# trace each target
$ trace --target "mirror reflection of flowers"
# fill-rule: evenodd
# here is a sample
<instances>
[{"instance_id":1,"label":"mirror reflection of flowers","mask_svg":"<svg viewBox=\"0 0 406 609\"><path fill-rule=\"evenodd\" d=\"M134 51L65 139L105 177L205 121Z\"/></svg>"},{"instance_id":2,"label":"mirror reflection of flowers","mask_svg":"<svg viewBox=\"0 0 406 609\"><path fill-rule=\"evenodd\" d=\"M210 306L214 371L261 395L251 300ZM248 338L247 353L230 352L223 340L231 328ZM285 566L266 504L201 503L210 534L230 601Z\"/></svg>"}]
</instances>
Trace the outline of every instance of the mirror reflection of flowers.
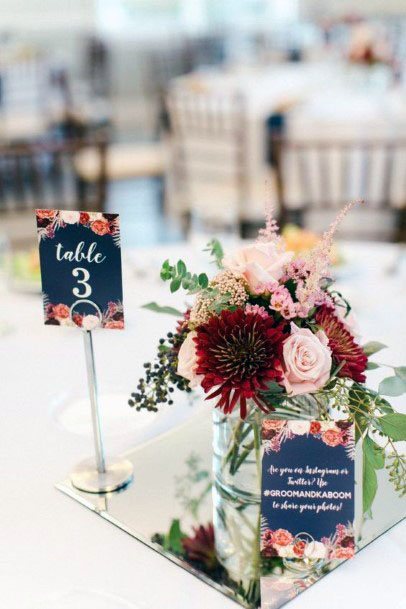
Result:
<instances>
[{"instance_id":1,"label":"mirror reflection of flowers","mask_svg":"<svg viewBox=\"0 0 406 609\"><path fill-rule=\"evenodd\" d=\"M330 560L342 560L352 558L355 551L354 531L352 525L337 524L334 534L330 537L324 537L320 540L309 539L298 536L295 537L290 531L283 529L279 529L273 530L267 526L262 526L261 537L261 555L265 558L272 558L278 556L284 558L297 559L308 558L306 559L317 560L323 559Z\"/></svg>"},{"instance_id":2,"label":"mirror reflection of flowers","mask_svg":"<svg viewBox=\"0 0 406 609\"><path fill-rule=\"evenodd\" d=\"M129 401L131 406L156 410L160 404L173 403L173 392L176 388L187 391L200 387L215 407L228 414L238 409L243 421L253 404L261 412L268 413L297 396L313 395L320 404L320 417L329 420L334 409L355 424L357 442L362 438L368 466L366 476L370 484L364 495L364 510L368 511L376 492L375 470L385 461L387 453L393 455L393 462L388 463L392 480L398 492L406 492L406 462L393 443L406 437L406 416L396 413L382 395L398 395L406 390L405 367L394 368L394 376L384 380L377 394L365 386L367 367L375 368L379 365L367 360L385 346L374 341L361 347L350 303L334 289L331 277L331 254L333 238L340 223L355 204L350 202L338 215L323 236L310 251L295 253L288 250L271 211L256 241L225 255L219 242L213 239L207 246L219 270L211 279L204 273L193 274L182 259L173 264L166 260L161 268L161 280L169 282L171 293L183 288L193 298L185 313L152 302L144 307L156 312L174 314L179 318L177 328L159 341L157 362L145 364L146 374L139 382ZM325 436L332 445L339 439L332 432Z\"/></svg>"}]
</instances>

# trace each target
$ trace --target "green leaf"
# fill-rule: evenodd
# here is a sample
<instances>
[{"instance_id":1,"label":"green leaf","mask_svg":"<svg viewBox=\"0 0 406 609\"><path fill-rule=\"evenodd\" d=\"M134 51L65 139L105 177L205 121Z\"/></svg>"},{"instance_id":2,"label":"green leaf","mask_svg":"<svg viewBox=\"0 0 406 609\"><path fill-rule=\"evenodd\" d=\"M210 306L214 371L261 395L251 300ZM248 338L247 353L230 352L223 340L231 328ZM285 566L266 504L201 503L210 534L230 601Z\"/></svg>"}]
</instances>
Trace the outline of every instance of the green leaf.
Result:
<instances>
[{"instance_id":1,"label":"green leaf","mask_svg":"<svg viewBox=\"0 0 406 609\"><path fill-rule=\"evenodd\" d=\"M176 277L171 281L170 286L170 291L173 293L177 291L180 288L182 279L181 277Z\"/></svg>"},{"instance_id":2,"label":"green leaf","mask_svg":"<svg viewBox=\"0 0 406 609\"><path fill-rule=\"evenodd\" d=\"M375 456L372 447L365 437L363 443L363 514L370 510L376 494L378 485L377 482L377 477L374 465Z\"/></svg>"},{"instance_id":3,"label":"green leaf","mask_svg":"<svg viewBox=\"0 0 406 609\"><path fill-rule=\"evenodd\" d=\"M367 366L367 370L373 370L379 368L379 364L378 364L374 362L368 362Z\"/></svg>"},{"instance_id":4,"label":"green leaf","mask_svg":"<svg viewBox=\"0 0 406 609\"><path fill-rule=\"evenodd\" d=\"M174 519L171 524L169 532L167 536L165 536L164 548L175 553L175 554L182 555L183 553L182 539L186 537L186 534L182 532L179 519Z\"/></svg>"},{"instance_id":5,"label":"green leaf","mask_svg":"<svg viewBox=\"0 0 406 609\"><path fill-rule=\"evenodd\" d=\"M179 260L177 263L177 271L179 275L184 276L187 271L187 269L186 265L183 260Z\"/></svg>"},{"instance_id":6,"label":"green leaf","mask_svg":"<svg viewBox=\"0 0 406 609\"><path fill-rule=\"evenodd\" d=\"M168 314L171 315L178 317L182 317L182 312L175 308L168 306L161 306L155 302L151 302L141 306L141 308L149 310L158 313Z\"/></svg>"},{"instance_id":7,"label":"green leaf","mask_svg":"<svg viewBox=\"0 0 406 609\"><path fill-rule=\"evenodd\" d=\"M367 427L367 420L369 413L369 401L363 390L352 388L348 394L348 403L349 409L354 418L355 426L355 441L358 442Z\"/></svg>"},{"instance_id":8,"label":"green leaf","mask_svg":"<svg viewBox=\"0 0 406 609\"><path fill-rule=\"evenodd\" d=\"M218 267L218 268L222 268L222 261L224 256L224 252L221 244L219 240L215 238L208 242L207 247L203 250L210 252L210 255L213 256Z\"/></svg>"},{"instance_id":9,"label":"green leaf","mask_svg":"<svg viewBox=\"0 0 406 609\"><path fill-rule=\"evenodd\" d=\"M394 371L396 375L397 376L403 380L406 381L406 366L402 367L396 367L395 366Z\"/></svg>"},{"instance_id":10,"label":"green leaf","mask_svg":"<svg viewBox=\"0 0 406 609\"><path fill-rule=\"evenodd\" d=\"M363 449L366 453L367 457L374 469L383 469L385 462L385 458L384 449L377 444L373 439L366 435L363 444Z\"/></svg>"},{"instance_id":11,"label":"green leaf","mask_svg":"<svg viewBox=\"0 0 406 609\"><path fill-rule=\"evenodd\" d=\"M399 396L406 392L406 383L403 379L398 376L391 376L393 377L388 377L383 380L380 384L378 390L381 394L394 397Z\"/></svg>"},{"instance_id":12,"label":"green leaf","mask_svg":"<svg viewBox=\"0 0 406 609\"><path fill-rule=\"evenodd\" d=\"M368 356L370 356L378 352L387 347L386 345L377 341L373 341L366 343L363 347L364 353Z\"/></svg>"},{"instance_id":13,"label":"green leaf","mask_svg":"<svg viewBox=\"0 0 406 609\"><path fill-rule=\"evenodd\" d=\"M204 273L203 273L199 275L198 280L199 285L204 289L208 287L209 281L207 275Z\"/></svg>"},{"instance_id":14,"label":"green leaf","mask_svg":"<svg viewBox=\"0 0 406 609\"><path fill-rule=\"evenodd\" d=\"M379 427L382 431L382 432L395 441L399 441L406 440L406 414L395 413L391 413L383 416L378 419Z\"/></svg>"}]
</instances>

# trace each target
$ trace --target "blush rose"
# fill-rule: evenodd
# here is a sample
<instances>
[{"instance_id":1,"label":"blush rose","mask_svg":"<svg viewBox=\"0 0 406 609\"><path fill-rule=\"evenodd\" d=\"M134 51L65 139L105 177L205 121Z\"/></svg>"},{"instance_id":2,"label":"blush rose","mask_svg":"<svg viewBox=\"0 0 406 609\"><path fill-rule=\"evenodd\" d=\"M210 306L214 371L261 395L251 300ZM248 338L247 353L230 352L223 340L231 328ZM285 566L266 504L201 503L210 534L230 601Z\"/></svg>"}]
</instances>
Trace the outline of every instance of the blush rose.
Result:
<instances>
[{"instance_id":1,"label":"blush rose","mask_svg":"<svg viewBox=\"0 0 406 609\"><path fill-rule=\"evenodd\" d=\"M332 560L333 559L349 559L353 557L354 555L354 548L352 547L341 547L334 549L334 550L331 555Z\"/></svg>"},{"instance_id":2,"label":"blush rose","mask_svg":"<svg viewBox=\"0 0 406 609\"><path fill-rule=\"evenodd\" d=\"M331 447L335 447L341 444L343 439L341 432L331 429L329 429L323 433L321 437L322 441L327 445Z\"/></svg>"},{"instance_id":3,"label":"blush rose","mask_svg":"<svg viewBox=\"0 0 406 609\"><path fill-rule=\"evenodd\" d=\"M41 209L37 209L36 212L37 217L40 219L49 219L49 220L54 218L57 212L54 210Z\"/></svg>"},{"instance_id":4,"label":"blush rose","mask_svg":"<svg viewBox=\"0 0 406 609\"><path fill-rule=\"evenodd\" d=\"M177 374L189 380L190 387L197 387L200 383L201 376L196 375L197 363L197 359L195 342L194 340L197 335L197 331L190 331L181 346L178 355L178 361Z\"/></svg>"},{"instance_id":5,"label":"blush rose","mask_svg":"<svg viewBox=\"0 0 406 609\"><path fill-rule=\"evenodd\" d=\"M58 304L53 307L53 313L54 317L64 319L69 317L70 315L70 310L68 306L64 304Z\"/></svg>"},{"instance_id":6,"label":"blush rose","mask_svg":"<svg viewBox=\"0 0 406 609\"><path fill-rule=\"evenodd\" d=\"M283 353L284 375L283 382L288 394L295 395L314 392L323 387L329 378L332 364L331 351L328 346L328 339L325 333L321 330L314 334L308 328L300 328L291 322L291 334L286 340L283 345Z\"/></svg>"},{"instance_id":7,"label":"blush rose","mask_svg":"<svg viewBox=\"0 0 406 609\"><path fill-rule=\"evenodd\" d=\"M104 236L110 232L109 223L108 221L104 219L99 219L101 220L96 220L91 223L91 228L94 233L100 236Z\"/></svg>"},{"instance_id":8,"label":"blush rose","mask_svg":"<svg viewBox=\"0 0 406 609\"><path fill-rule=\"evenodd\" d=\"M282 547L287 546L293 541L293 537L290 532L284 529L278 529L272 533L272 543Z\"/></svg>"},{"instance_id":9,"label":"blush rose","mask_svg":"<svg viewBox=\"0 0 406 609\"><path fill-rule=\"evenodd\" d=\"M60 219L67 224L74 224L79 222L80 218L80 212L76 211L60 211Z\"/></svg>"},{"instance_id":10,"label":"blush rose","mask_svg":"<svg viewBox=\"0 0 406 609\"><path fill-rule=\"evenodd\" d=\"M124 327L124 321L122 320L112 320L105 323L104 327L108 329L123 329Z\"/></svg>"},{"instance_id":11,"label":"blush rose","mask_svg":"<svg viewBox=\"0 0 406 609\"><path fill-rule=\"evenodd\" d=\"M281 429L285 426L286 422L284 420L280 420L264 419L262 423L263 428L268 431L271 430L277 430L277 431Z\"/></svg>"},{"instance_id":12,"label":"blush rose","mask_svg":"<svg viewBox=\"0 0 406 609\"><path fill-rule=\"evenodd\" d=\"M242 275L246 280L250 290L255 291L258 285L277 281L282 277L286 265L293 257L293 252L280 252L274 243L256 243L240 249L233 254L226 256L223 260L223 267L238 275Z\"/></svg>"}]
</instances>

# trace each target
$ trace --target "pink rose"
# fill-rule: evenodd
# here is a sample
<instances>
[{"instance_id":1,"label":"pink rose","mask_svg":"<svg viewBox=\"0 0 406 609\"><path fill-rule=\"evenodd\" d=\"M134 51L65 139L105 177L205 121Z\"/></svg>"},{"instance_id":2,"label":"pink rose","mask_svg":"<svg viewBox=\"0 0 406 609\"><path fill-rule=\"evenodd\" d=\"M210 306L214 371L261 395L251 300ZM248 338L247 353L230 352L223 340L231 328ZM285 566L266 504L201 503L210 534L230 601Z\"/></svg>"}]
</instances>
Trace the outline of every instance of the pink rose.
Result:
<instances>
[{"instance_id":1,"label":"pink rose","mask_svg":"<svg viewBox=\"0 0 406 609\"><path fill-rule=\"evenodd\" d=\"M67 224L71 225L74 224L79 223L80 219L80 211L68 210L66 211L60 211L60 219Z\"/></svg>"},{"instance_id":2,"label":"pink rose","mask_svg":"<svg viewBox=\"0 0 406 609\"><path fill-rule=\"evenodd\" d=\"M306 547L306 542L302 540L296 540L293 549L294 554L298 557L301 558L304 556L304 552Z\"/></svg>"},{"instance_id":3,"label":"pink rose","mask_svg":"<svg viewBox=\"0 0 406 609\"><path fill-rule=\"evenodd\" d=\"M197 363L196 347L195 344L194 339L197 335L197 331L190 331L181 346L178 355L178 361L177 374L187 379L190 383L190 387L195 387L199 385L201 376L196 375Z\"/></svg>"},{"instance_id":4,"label":"pink rose","mask_svg":"<svg viewBox=\"0 0 406 609\"><path fill-rule=\"evenodd\" d=\"M263 428L268 431L271 430L277 430L277 431L281 429L285 426L286 422L287 421L281 420L264 419L262 423Z\"/></svg>"},{"instance_id":5,"label":"pink rose","mask_svg":"<svg viewBox=\"0 0 406 609\"><path fill-rule=\"evenodd\" d=\"M341 432L333 429L329 429L323 433L321 437L322 441L327 445L331 447L335 447L341 444L343 439L342 436Z\"/></svg>"},{"instance_id":6,"label":"pink rose","mask_svg":"<svg viewBox=\"0 0 406 609\"><path fill-rule=\"evenodd\" d=\"M286 340L283 345L284 378L283 382L289 395L295 395L314 392L323 387L329 378L332 364L331 351L328 346L328 339L325 333L321 330L314 334L308 328L300 328L291 322L291 334Z\"/></svg>"},{"instance_id":7,"label":"pink rose","mask_svg":"<svg viewBox=\"0 0 406 609\"><path fill-rule=\"evenodd\" d=\"M274 243L256 243L240 249L232 255L226 256L223 260L223 267L238 275L242 275L246 280L250 289L254 291L259 284L278 281L283 275L285 266L293 257L293 252L283 252L279 251Z\"/></svg>"},{"instance_id":8,"label":"pink rose","mask_svg":"<svg viewBox=\"0 0 406 609\"><path fill-rule=\"evenodd\" d=\"M100 236L104 236L110 232L109 223L106 219L99 219L101 220L96 220L91 223L91 230L96 234Z\"/></svg>"},{"instance_id":9,"label":"pink rose","mask_svg":"<svg viewBox=\"0 0 406 609\"><path fill-rule=\"evenodd\" d=\"M104 328L111 329L123 329L124 327L124 320L110 320L112 321L108 321L104 324Z\"/></svg>"},{"instance_id":10,"label":"pink rose","mask_svg":"<svg viewBox=\"0 0 406 609\"><path fill-rule=\"evenodd\" d=\"M70 315L70 310L68 306L64 304L58 304L53 307L53 313L54 317L55 317L63 319L68 318Z\"/></svg>"},{"instance_id":11,"label":"pink rose","mask_svg":"<svg viewBox=\"0 0 406 609\"><path fill-rule=\"evenodd\" d=\"M36 209L36 212L37 218L41 219L49 219L49 220L53 219L56 215L57 211L55 210L40 209Z\"/></svg>"},{"instance_id":12,"label":"pink rose","mask_svg":"<svg viewBox=\"0 0 406 609\"><path fill-rule=\"evenodd\" d=\"M354 555L354 547L339 547L335 549L334 549L330 556L331 559L349 559L353 557Z\"/></svg>"},{"instance_id":13,"label":"pink rose","mask_svg":"<svg viewBox=\"0 0 406 609\"><path fill-rule=\"evenodd\" d=\"M90 331L100 326L100 321L99 316L91 314L87 314L89 315L85 315L82 319L82 328L87 331Z\"/></svg>"},{"instance_id":14,"label":"pink rose","mask_svg":"<svg viewBox=\"0 0 406 609\"><path fill-rule=\"evenodd\" d=\"M290 532L284 529L278 529L272 533L272 543L283 547L287 546L293 541L293 537Z\"/></svg>"},{"instance_id":15,"label":"pink rose","mask_svg":"<svg viewBox=\"0 0 406 609\"><path fill-rule=\"evenodd\" d=\"M310 427L310 434L315 435L315 434L319 434L321 430L321 426L320 422L316 421L312 421Z\"/></svg>"}]
</instances>

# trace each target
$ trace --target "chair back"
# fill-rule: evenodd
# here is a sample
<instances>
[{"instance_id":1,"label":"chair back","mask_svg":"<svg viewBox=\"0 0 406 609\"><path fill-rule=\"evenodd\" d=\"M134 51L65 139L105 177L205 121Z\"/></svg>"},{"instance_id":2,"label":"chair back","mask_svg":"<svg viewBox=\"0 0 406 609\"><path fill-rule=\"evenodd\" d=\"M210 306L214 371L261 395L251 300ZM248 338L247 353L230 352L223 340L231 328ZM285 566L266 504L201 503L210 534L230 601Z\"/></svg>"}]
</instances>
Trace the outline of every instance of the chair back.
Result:
<instances>
[{"instance_id":1,"label":"chair back","mask_svg":"<svg viewBox=\"0 0 406 609\"><path fill-rule=\"evenodd\" d=\"M223 213L228 214L232 205L238 216L246 201L247 197L247 169L245 144L247 116L245 100L240 94L220 95L198 90L188 90L183 86L175 86L170 92L167 101L171 127L174 169L178 195L184 197L185 210L189 211L198 208L205 214L219 216Z\"/></svg>"},{"instance_id":2,"label":"chair back","mask_svg":"<svg viewBox=\"0 0 406 609\"><path fill-rule=\"evenodd\" d=\"M15 212L25 209L42 208L104 210L106 191L106 164L107 142L104 136L87 137L70 140L48 140L37 142L24 142L12 144L0 144L0 215L4 218L7 212ZM97 182L90 188L82 182L76 171L74 162L76 154L87 148L95 149L100 161L100 170Z\"/></svg>"},{"instance_id":3,"label":"chair back","mask_svg":"<svg viewBox=\"0 0 406 609\"><path fill-rule=\"evenodd\" d=\"M331 140L323 139L313 140L285 137L271 139L272 156L275 162L275 176L276 190L282 224L288 221L298 221L303 224L313 213L320 216L323 211L332 216L349 200L360 199L368 203L360 209L363 214L363 226L356 227L370 238L378 237L384 226L379 224L384 215L392 217L392 221L386 221L385 232L396 231L393 219L401 215L406 206L406 182L404 168L406 145L406 139L343 139ZM367 214L378 219L369 224Z\"/></svg>"}]
</instances>

